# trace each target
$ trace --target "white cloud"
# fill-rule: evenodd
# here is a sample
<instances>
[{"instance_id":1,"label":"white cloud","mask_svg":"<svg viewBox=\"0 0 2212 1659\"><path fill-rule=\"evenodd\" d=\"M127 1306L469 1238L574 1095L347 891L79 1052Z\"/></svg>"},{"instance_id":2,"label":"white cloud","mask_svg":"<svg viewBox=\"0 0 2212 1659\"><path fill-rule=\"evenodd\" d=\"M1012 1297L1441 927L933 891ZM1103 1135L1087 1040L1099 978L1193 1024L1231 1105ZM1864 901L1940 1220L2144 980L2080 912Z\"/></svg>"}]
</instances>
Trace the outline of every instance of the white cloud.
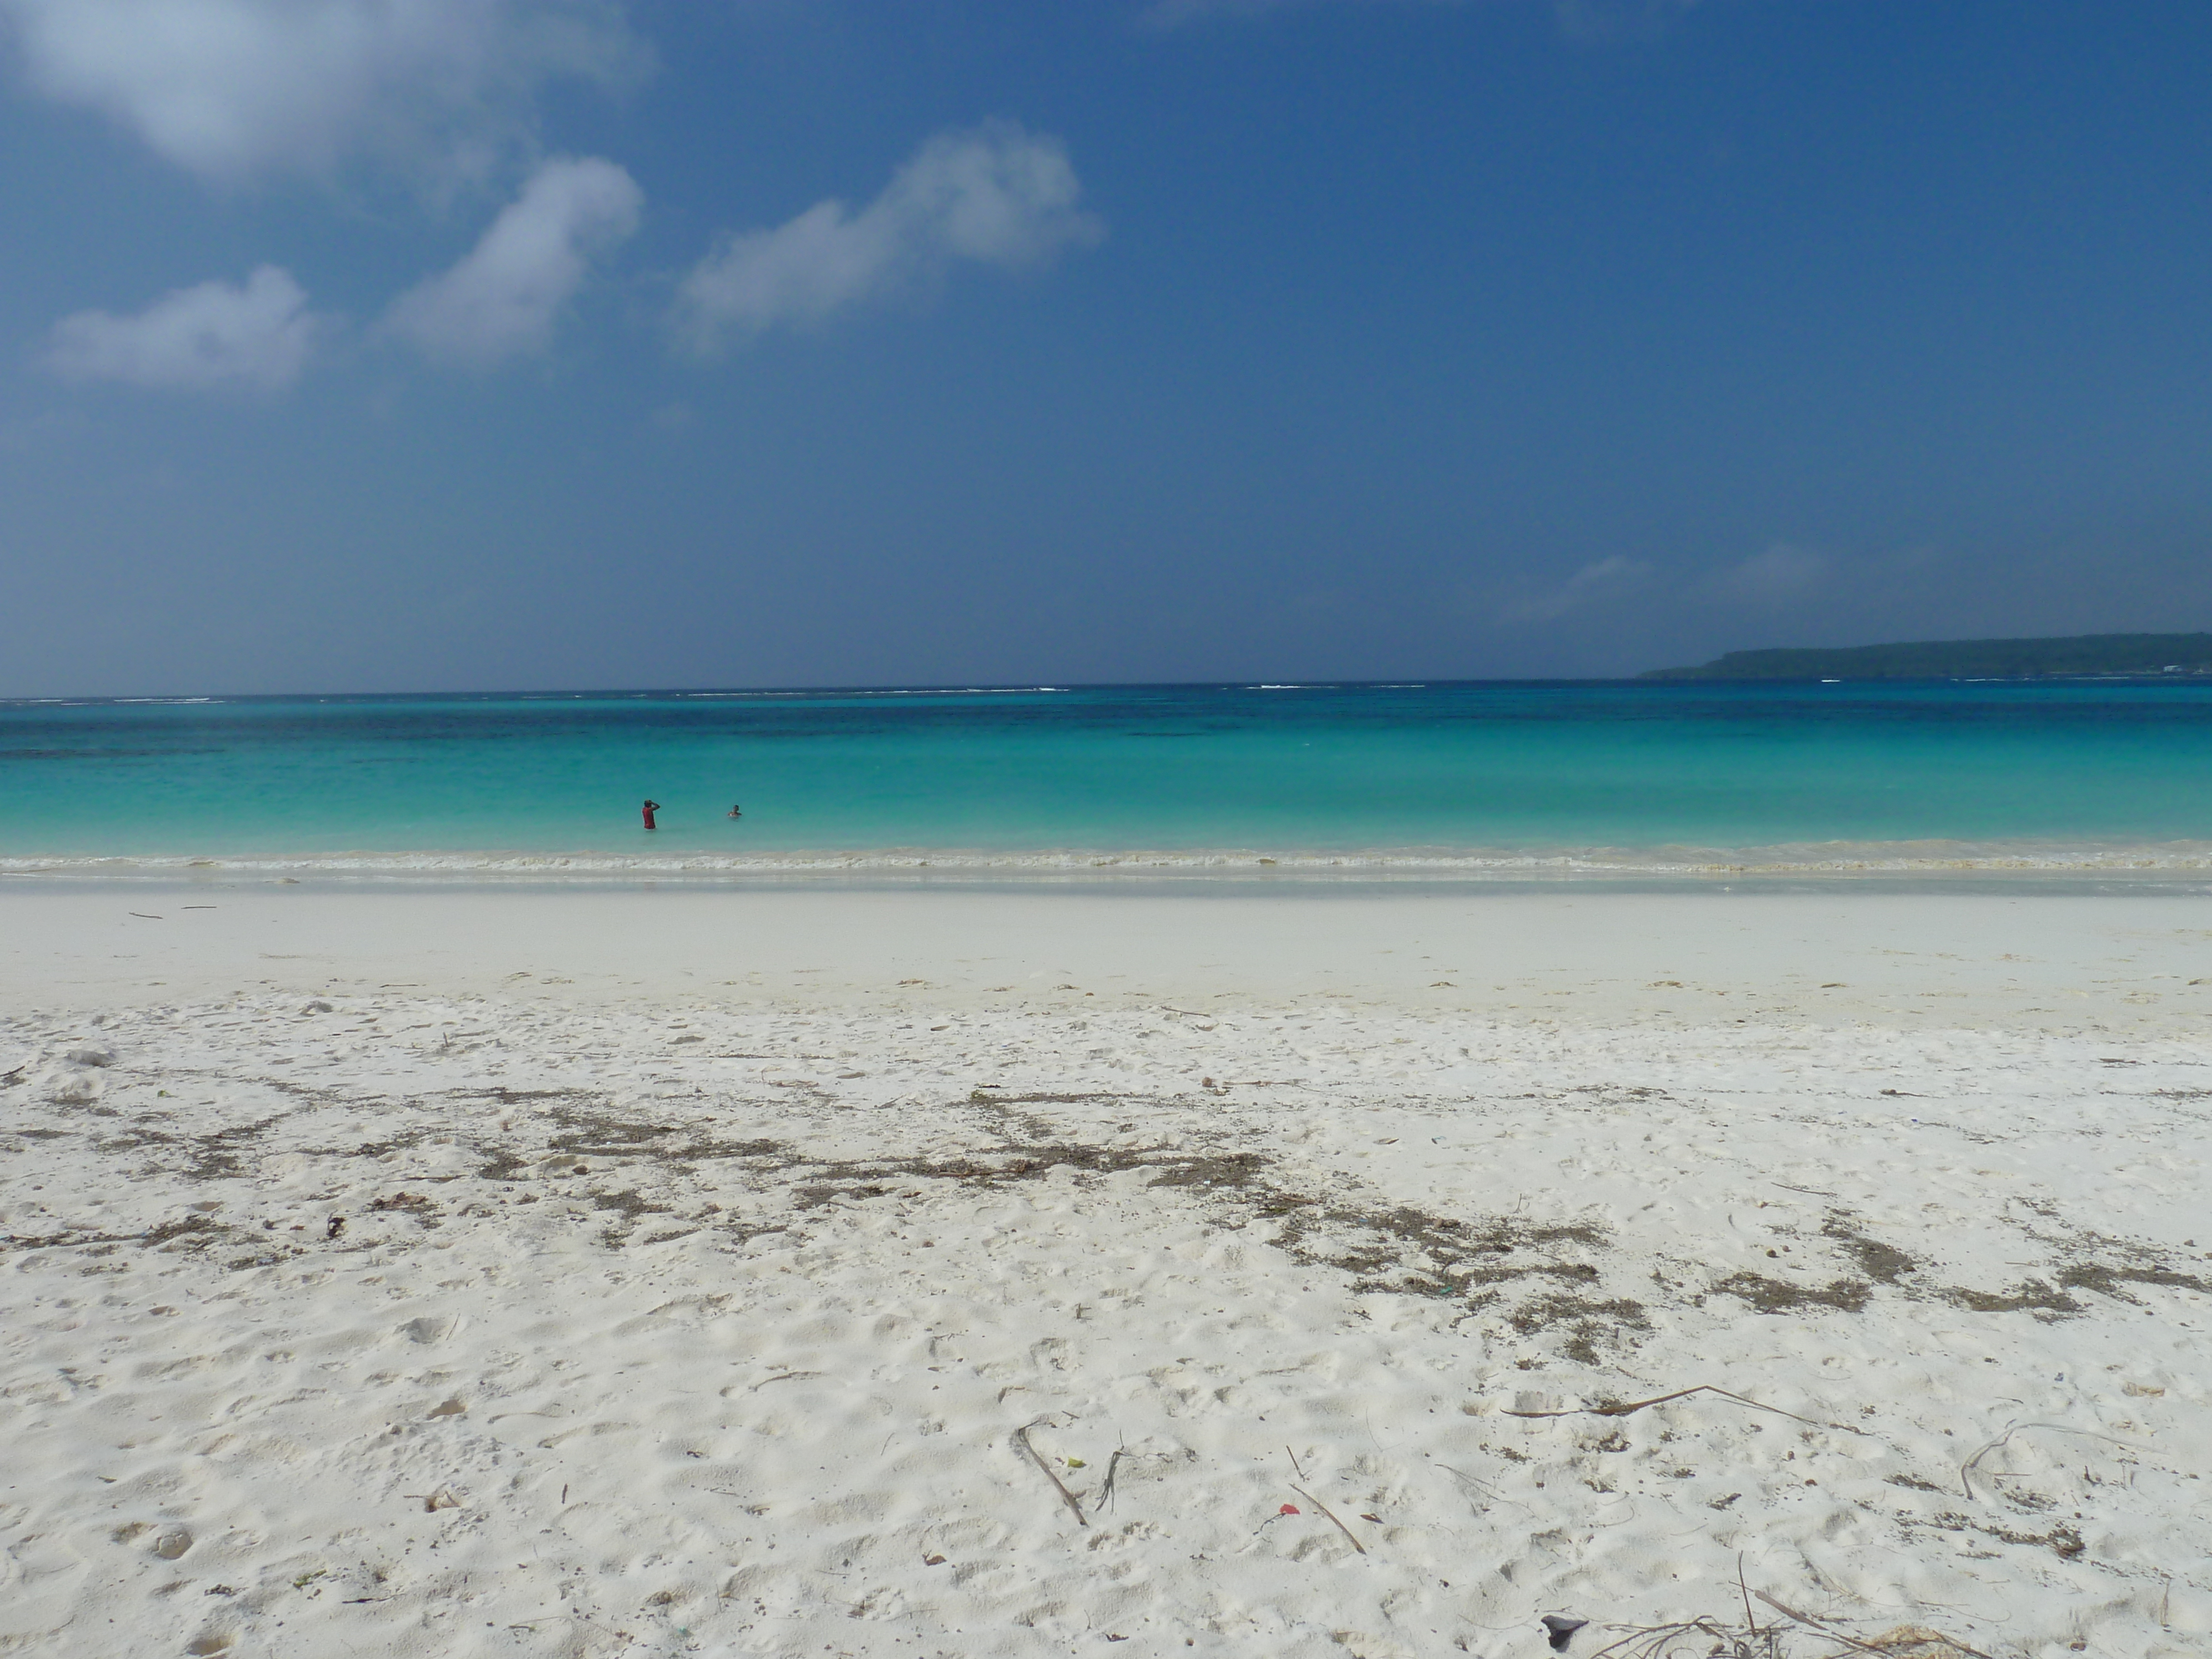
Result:
<instances>
[{"instance_id":1,"label":"white cloud","mask_svg":"<svg viewBox=\"0 0 2212 1659\"><path fill-rule=\"evenodd\" d=\"M471 169L513 139L525 125L529 94L544 80L565 76L619 82L641 69L646 53L624 27L618 0L0 0L0 34L12 34L29 85L52 100L96 111L130 130L165 158L204 176L232 179L267 171L321 171L364 149Z\"/></svg>"},{"instance_id":2,"label":"white cloud","mask_svg":"<svg viewBox=\"0 0 2212 1659\"><path fill-rule=\"evenodd\" d=\"M726 234L681 284L678 326L692 344L703 352L781 324L806 322L928 278L960 260L1015 268L1044 264L1066 247L1095 243L1103 233L1097 219L1077 207L1081 189L1060 142L996 122L972 131L939 135L923 146L876 199L856 212L839 200L824 200L775 229Z\"/></svg>"},{"instance_id":3,"label":"white cloud","mask_svg":"<svg viewBox=\"0 0 2212 1659\"><path fill-rule=\"evenodd\" d=\"M1618 598L1641 589L1653 573L1648 564L1616 555L1584 565L1558 586L1506 607L1505 617L1516 621L1550 621L1589 605Z\"/></svg>"},{"instance_id":4,"label":"white cloud","mask_svg":"<svg viewBox=\"0 0 2212 1659\"><path fill-rule=\"evenodd\" d=\"M151 388L276 392L296 380L313 351L319 320L307 310L307 296L288 271L266 264L254 270L243 286L215 280L173 292L136 315L120 316L96 309L77 313L55 325L46 364L66 380L113 381Z\"/></svg>"},{"instance_id":5,"label":"white cloud","mask_svg":"<svg viewBox=\"0 0 2212 1659\"><path fill-rule=\"evenodd\" d=\"M503 210L470 253L452 269L420 284L392 304L386 326L433 356L483 367L545 347L561 310L582 284L592 255L610 248L636 230L643 193L624 169L604 159L563 159L541 165L517 200Z\"/></svg>"},{"instance_id":6,"label":"white cloud","mask_svg":"<svg viewBox=\"0 0 2212 1659\"><path fill-rule=\"evenodd\" d=\"M1720 572L1713 580L1714 589L1721 597L1740 602L1771 605L1785 604L1804 596L1822 583L1831 566L1827 557L1814 550L1778 543Z\"/></svg>"}]
</instances>

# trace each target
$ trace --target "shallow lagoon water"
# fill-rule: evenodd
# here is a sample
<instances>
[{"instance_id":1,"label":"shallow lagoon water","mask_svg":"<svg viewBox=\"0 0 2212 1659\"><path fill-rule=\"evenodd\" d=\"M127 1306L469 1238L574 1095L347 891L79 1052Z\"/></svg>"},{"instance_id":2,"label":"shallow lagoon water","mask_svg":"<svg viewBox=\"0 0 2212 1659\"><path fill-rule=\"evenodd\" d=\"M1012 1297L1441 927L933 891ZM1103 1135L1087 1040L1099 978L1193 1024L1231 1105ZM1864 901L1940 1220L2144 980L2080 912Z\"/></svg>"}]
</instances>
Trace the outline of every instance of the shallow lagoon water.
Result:
<instances>
[{"instance_id":1,"label":"shallow lagoon water","mask_svg":"<svg viewBox=\"0 0 2212 1659\"><path fill-rule=\"evenodd\" d=\"M643 693L0 703L0 870L63 872L204 860L332 871L604 872L805 869L1077 870L1117 860L1155 868L1528 875L1560 869L1655 873L1740 864L1771 872L2212 872L2212 689L2192 681L1759 685L1600 683ZM647 795L665 804L657 832L643 831L637 805Z\"/></svg>"}]
</instances>

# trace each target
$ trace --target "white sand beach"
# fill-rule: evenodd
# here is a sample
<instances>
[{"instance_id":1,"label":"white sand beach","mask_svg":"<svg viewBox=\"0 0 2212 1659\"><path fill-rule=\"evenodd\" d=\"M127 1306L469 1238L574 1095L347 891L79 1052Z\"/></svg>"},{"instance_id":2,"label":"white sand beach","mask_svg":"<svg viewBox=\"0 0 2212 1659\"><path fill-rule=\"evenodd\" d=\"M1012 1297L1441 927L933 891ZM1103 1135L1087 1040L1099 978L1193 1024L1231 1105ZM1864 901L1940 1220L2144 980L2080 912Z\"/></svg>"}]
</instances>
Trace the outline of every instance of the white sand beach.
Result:
<instances>
[{"instance_id":1,"label":"white sand beach","mask_svg":"<svg viewBox=\"0 0 2212 1659\"><path fill-rule=\"evenodd\" d=\"M1582 1659L1683 1620L1784 1632L1779 1654L2179 1656L2212 1652L2212 899L1983 895L856 890L359 891L216 885L8 891L0 916L0 1652L76 1656L1033 1655L1542 1656L1545 1615L1589 1621L1563 1649Z\"/></svg>"}]
</instances>

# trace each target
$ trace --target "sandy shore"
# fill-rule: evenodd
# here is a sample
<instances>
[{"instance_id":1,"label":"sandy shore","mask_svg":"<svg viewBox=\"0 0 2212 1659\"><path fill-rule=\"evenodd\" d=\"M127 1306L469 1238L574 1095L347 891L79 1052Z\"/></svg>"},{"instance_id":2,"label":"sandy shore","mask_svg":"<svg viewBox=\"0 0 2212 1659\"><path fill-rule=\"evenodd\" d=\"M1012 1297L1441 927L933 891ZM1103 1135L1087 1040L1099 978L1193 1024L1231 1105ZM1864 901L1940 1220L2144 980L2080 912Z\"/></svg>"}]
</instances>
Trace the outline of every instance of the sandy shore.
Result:
<instances>
[{"instance_id":1,"label":"sandy shore","mask_svg":"<svg viewBox=\"0 0 2212 1659\"><path fill-rule=\"evenodd\" d=\"M0 1651L77 1655L1025 1654L1543 1655L1542 1614L1586 1620L1571 1656L1675 1620L1782 1626L1789 1656L1841 1652L1812 1621L1893 1656L2195 1656L2212 1646L2210 1207L2212 900L1973 896L853 892L409 892L132 888L0 896Z\"/></svg>"}]
</instances>

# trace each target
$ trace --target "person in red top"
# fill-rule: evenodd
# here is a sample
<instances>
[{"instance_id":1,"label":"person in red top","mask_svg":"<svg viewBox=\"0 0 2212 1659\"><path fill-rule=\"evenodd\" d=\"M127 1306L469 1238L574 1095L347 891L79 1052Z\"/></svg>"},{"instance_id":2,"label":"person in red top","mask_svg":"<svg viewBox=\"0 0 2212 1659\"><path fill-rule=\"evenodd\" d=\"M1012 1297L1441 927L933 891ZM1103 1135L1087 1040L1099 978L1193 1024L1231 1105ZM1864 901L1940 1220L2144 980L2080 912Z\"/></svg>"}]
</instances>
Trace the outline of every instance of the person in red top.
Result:
<instances>
[{"instance_id":1,"label":"person in red top","mask_svg":"<svg viewBox=\"0 0 2212 1659\"><path fill-rule=\"evenodd\" d=\"M649 831L657 830L656 813L661 808L659 803L648 798L644 800L642 806L643 828Z\"/></svg>"}]
</instances>

